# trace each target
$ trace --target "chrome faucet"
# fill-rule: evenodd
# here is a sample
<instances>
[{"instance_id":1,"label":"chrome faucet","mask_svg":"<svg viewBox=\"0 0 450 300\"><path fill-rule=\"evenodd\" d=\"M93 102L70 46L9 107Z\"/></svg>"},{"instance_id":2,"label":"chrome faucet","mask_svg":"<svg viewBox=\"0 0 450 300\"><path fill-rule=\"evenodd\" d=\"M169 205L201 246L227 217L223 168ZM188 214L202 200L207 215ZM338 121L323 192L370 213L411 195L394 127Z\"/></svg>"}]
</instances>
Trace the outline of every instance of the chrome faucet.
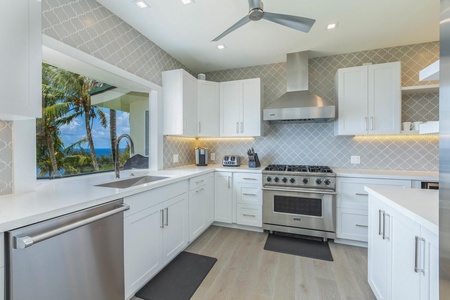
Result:
<instances>
[{"instance_id":1,"label":"chrome faucet","mask_svg":"<svg viewBox=\"0 0 450 300\"><path fill-rule=\"evenodd\" d=\"M134 143L130 135L126 134L121 134L117 139L115 147L116 148L116 152L114 164L115 174L115 178L118 179L120 178L120 171L119 152L119 144L121 140L121 139L126 138L129 140L130 144L130 155L133 154L134 154Z\"/></svg>"}]
</instances>

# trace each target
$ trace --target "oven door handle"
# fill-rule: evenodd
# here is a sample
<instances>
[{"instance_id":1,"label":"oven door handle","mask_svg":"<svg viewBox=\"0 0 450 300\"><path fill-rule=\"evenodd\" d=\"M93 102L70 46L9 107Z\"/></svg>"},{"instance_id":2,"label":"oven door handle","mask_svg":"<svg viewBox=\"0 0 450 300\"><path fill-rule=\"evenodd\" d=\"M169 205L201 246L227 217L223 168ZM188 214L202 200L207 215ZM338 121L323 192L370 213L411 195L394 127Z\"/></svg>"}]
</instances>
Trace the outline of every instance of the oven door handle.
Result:
<instances>
[{"instance_id":1,"label":"oven door handle","mask_svg":"<svg viewBox=\"0 0 450 300\"><path fill-rule=\"evenodd\" d=\"M336 192L328 191L309 190L303 190L289 189L265 188L263 186L262 190L272 191L291 192L304 193L317 194L336 195L338 194Z\"/></svg>"}]
</instances>

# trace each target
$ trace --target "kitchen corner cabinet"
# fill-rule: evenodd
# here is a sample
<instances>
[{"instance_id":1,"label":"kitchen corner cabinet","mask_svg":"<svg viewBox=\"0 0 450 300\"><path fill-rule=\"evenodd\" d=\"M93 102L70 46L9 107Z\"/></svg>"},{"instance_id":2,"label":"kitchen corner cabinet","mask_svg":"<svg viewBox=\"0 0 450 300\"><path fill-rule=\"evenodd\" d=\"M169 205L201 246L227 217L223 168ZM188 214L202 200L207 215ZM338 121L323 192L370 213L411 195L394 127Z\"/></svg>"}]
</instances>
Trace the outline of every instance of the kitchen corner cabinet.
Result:
<instances>
[{"instance_id":1,"label":"kitchen corner cabinet","mask_svg":"<svg viewBox=\"0 0 450 300\"><path fill-rule=\"evenodd\" d=\"M235 222L240 225L245 225L249 226L262 227L262 174L250 173L233 173L233 183L234 197L236 200L236 218Z\"/></svg>"},{"instance_id":2,"label":"kitchen corner cabinet","mask_svg":"<svg viewBox=\"0 0 450 300\"><path fill-rule=\"evenodd\" d=\"M338 118L335 124L335 135L389 134L399 134L401 121L401 67L400 62L394 62L392 63L378 64L339 69L335 78L337 93Z\"/></svg>"},{"instance_id":3,"label":"kitchen corner cabinet","mask_svg":"<svg viewBox=\"0 0 450 300\"><path fill-rule=\"evenodd\" d=\"M33 0L2 0L0 3L0 39L2 43L0 50L1 63L0 74L2 80L0 84L0 119L7 120L26 118L41 117L42 108L41 108L42 52L41 11L41 1Z\"/></svg>"},{"instance_id":4,"label":"kitchen corner cabinet","mask_svg":"<svg viewBox=\"0 0 450 300\"><path fill-rule=\"evenodd\" d=\"M192 242L201 234L213 223L215 211L214 210L214 173L210 173L208 174L199 176L189 179L189 186L189 241Z\"/></svg>"},{"instance_id":5,"label":"kitchen corner cabinet","mask_svg":"<svg viewBox=\"0 0 450 300\"><path fill-rule=\"evenodd\" d=\"M220 84L216 82L207 81L203 80L198 80L198 132L197 136L220 136L220 121L219 123L220 115Z\"/></svg>"},{"instance_id":6,"label":"kitchen corner cabinet","mask_svg":"<svg viewBox=\"0 0 450 300\"><path fill-rule=\"evenodd\" d=\"M163 134L170 135L197 136L197 129L198 125L197 114L197 94L198 92L197 79L182 69L179 69L162 72L163 98L163 113L164 117Z\"/></svg>"},{"instance_id":7,"label":"kitchen corner cabinet","mask_svg":"<svg viewBox=\"0 0 450 300\"><path fill-rule=\"evenodd\" d=\"M412 184L411 180L391 179L365 178L360 178L338 177L336 181L337 203L337 238L341 240L340 242L353 241L366 243L368 240L368 194L364 189L365 186L387 186L411 188Z\"/></svg>"},{"instance_id":8,"label":"kitchen corner cabinet","mask_svg":"<svg viewBox=\"0 0 450 300\"><path fill-rule=\"evenodd\" d=\"M129 298L179 253L187 246L187 239L188 217L186 212L188 208L187 180L124 198L124 202L130 205L130 210L124 213L124 249L125 271L125 297Z\"/></svg>"},{"instance_id":9,"label":"kitchen corner cabinet","mask_svg":"<svg viewBox=\"0 0 450 300\"><path fill-rule=\"evenodd\" d=\"M409 218L373 195L369 195L369 238L368 261L368 281L377 299L439 299L438 290L438 237L415 221Z\"/></svg>"},{"instance_id":10,"label":"kitchen corner cabinet","mask_svg":"<svg viewBox=\"0 0 450 300\"><path fill-rule=\"evenodd\" d=\"M253 79L239 80L220 83L220 136L262 136L262 101L261 82L259 78L255 78Z\"/></svg>"},{"instance_id":11,"label":"kitchen corner cabinet","mask_svg":"<svg viewBox=\"0 0 450 300\"><path fill-rule=\"evenodd\" d=\"M232 172L215 172L215 221L225 223L231 224L233 220L233 201Z\"/></svg>"}]
</instances>

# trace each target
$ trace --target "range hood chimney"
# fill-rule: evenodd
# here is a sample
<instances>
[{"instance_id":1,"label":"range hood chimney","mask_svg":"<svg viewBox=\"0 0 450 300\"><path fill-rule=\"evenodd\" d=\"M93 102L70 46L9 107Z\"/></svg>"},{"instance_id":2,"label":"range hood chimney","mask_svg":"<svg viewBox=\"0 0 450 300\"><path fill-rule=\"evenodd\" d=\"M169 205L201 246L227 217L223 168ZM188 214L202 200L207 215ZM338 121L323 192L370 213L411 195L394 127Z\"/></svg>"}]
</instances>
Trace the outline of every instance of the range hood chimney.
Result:
<instances>
[{"instance_id":1,"label":"range hood chimney","mask_svg":"<svg viewBox=\"0 0 450 300\"><path fill-rule=\"evenodd\" d=\"M308 90L308 51L292 53L287 54L287 61L286 65L287 71L287 92L277 100L264 109L263 114L264 121L280 123L320 123L333 121L335 118L335 108L334 104L328 102Z\"/></svg>"}]
</instances>

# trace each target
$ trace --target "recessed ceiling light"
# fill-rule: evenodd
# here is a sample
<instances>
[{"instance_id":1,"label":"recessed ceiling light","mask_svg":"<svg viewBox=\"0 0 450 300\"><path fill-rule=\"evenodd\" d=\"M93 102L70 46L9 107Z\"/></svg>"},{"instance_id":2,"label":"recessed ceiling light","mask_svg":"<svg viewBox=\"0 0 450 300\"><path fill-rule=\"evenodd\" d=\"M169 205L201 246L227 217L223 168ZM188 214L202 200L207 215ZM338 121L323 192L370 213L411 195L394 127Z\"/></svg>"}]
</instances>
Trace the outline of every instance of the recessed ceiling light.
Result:
<instances>
[{"instance_id":1,"label":"recessed ceiling light","mask_svg":"<svg viewBox=\"0 0 450 300\"><path fill-rule=\"evenodd\" d=\"M332 23L328 24L326 28L328 29L326 30L331 30L336 28L338 24L337 21L336 23Z\"/></svg>"},{"instance_id":2,"label":"recessed ceiling light","mask_svg":"<svg viewBox=\"0 0 450 300\"><path fill-rule=\"evenodd\" d=\"M150 6L143 0L139 0L134 3L140 8L146 8Z\"/></svg>"},{"instance_id":3,"label":"recessed ceiling light","mask_svg":"<svg viewBox=\"0 0 450 300\"><path fill-rule=\"evenodd\" d=\"M227 47L223 44L221 44L216 47L221 50L222 50L226 48Z\"/></svg>"},{"instance_id":4,"label":"recessed ceiling light","mask_svg":"<svg viewBox=\"0 0 450 300\"><path fill-rule=\"evenodd\" d=\"M183 4L188 4L195 3L194 0L181 0Z\"/></svg>"}]
</instances>

